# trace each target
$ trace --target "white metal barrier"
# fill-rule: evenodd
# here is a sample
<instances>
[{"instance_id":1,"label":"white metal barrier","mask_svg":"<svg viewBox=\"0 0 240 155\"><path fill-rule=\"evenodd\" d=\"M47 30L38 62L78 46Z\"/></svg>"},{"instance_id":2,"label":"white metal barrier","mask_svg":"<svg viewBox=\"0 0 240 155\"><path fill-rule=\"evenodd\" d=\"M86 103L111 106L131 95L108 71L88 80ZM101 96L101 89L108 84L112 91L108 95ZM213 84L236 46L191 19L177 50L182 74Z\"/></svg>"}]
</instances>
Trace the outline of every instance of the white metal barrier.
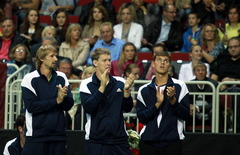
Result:
<instances>
[{"instance_id":1,"label":"white metal barrier","mask_svg":"<svg viewBox=\"0 0 240 155\"><path fill-rule=\"evenodd\" d=\"M240 105L240 91L239 84L240 86L240 81L226 81L219 83L219 84L216 90L216 103L219 103L217 104L216 105L216 118L219 118L221 114L221 110L220 109L222 103L223 107L223 113L222 111L223 119L223 131L224 133L231 132L236 133L237 131L237 121L240 121L240 116L238 119L237 117L237 113L240 113L240 111L237 111L237 107L238 109ZM231 85L230 89L231 88L235 88L234 87L238 89L238 92L228 92L232 90L228 89L226 90L221 92L220 89L222 85ZM216 126L219 127L220 122L218 122L222 120L216 119ZM233 124L228 129L228 123L231 123L231 120ZM230 116L229 117L228 110L232 111L229 113L233 112L233 117L231 113ZM216 128L216 132L218 133L219 132L219 128ZM221 100L221 96L224 96L224 100ZM229 102L228 97L230 97L230 101ZM228 108L228 103L231 106L229 107ZM233 98L233 102L231 101ZM231 117L228 119L226 118ZM238 84L238 88L237 86ZM232 104L234 105L231 105Z\"/></svg>"},{"instance_id":2,"label":"white metal barrier","mask_svg":"<svg viewBox=\"0 0 240 155\"><path fill-rule=\"evenodd\" d=\"M4 128L7 129L13 129L14 127L14 121L19 113L20 113L22 99L21 92L21 80L26 73L29 72L29 69L27 65L23 65L22 67L17 70L17 71L10 75L8 77L6 81L5 90L5 104L4 123ZM9 63L8 66L10 65Z\"/></svg>"},{"instance_id":3,"label":"white metal barrier","mask_svg":"<svg viewBox=\"0 0 240 155\"><path fill-rule=\"evenodd\" d=\"M22 99L20 83L21 85L21 79L10 82L10 79L8 79L6 84L5 109L5 117L4 128L7 129L13 129L13 126L16 115L20 113L20 109L22 106ZM213 96L212 107L212 121L211 132L214 133L219 133L219 105L220 101L219 96L222 95L235 95L235 97L240 94L239 92L219 92L219 87L223 84L240 84L240 82L226 82L220 83L216 90L211 82L203 81L189 81L191 82L186 82L186 84L207 84L211 86L213 91L211 92L202 93L196 92L190 92L190 95L199 95L197 94L206 95L211 95ZM82 106L81 109L81 130L84 130L84 116L85 118L84 112ZM150 81L144 80L136 80L134 85L147 83ZM235 122L234 127L234 133L236 133L236 110L237 104L235 104L234 117ZM129 114L127 113L123 115L128 118L132 117L137 117L136 114L131 113ZM81 83L81 80L69 80L69 83ZM74 90L72 91L73 95L80 93L79 92L79 91ZM205 132L204 127L204 118L203 121L202 132ZM137 94L137 90L135 90L131 93L136 94ZM225 123L224 128L227 128L226 127L226 117L225 119ZM72 129L74 129L74 121L73 119L73 124ZM225 134L227 132L226 129L224 131ZM138 119L136 118L137 120L137 126L138 124ZM14 78L14 75L10 76ZM225 115L226 113L226 108L225 110ZM203 109L203 113L205 112ZM194 126L193 124L193 128L194 130ZM195 117L194 114L193 117ZM195 130L192 131L195 132Z\"/></svg>"},{"instance_id":4,"label":"white metal barrier","mask_svg":"<svg viewBox=\"0 0 240 155\"><path fill-rule=\"evenodd\" d=\"M193 85L200 84L209 85L211 87L212 91L210 92L189 92L190 97L192 94L193 98L193 103L192 103L195 108L196 104L196 95L203 95L203 102L201 103L205 103L205 99L207 95L213 96L212 97L212 112L211 128L211 132L214 133L215 133L216 129L215 122L216 118L214 113L216 108L216 104L215 100L216 96L216 89L214 85L211 82L207 81L187 81L189 82L184 82L188 85ZM205 131L205 105L203 105L203 109L202 113L203 115L201 128L201 132L204 133ZM194 132L196 131L195 127L196 109L194 108L193 110L192 132Z\"/></svg>"}]
</instances>

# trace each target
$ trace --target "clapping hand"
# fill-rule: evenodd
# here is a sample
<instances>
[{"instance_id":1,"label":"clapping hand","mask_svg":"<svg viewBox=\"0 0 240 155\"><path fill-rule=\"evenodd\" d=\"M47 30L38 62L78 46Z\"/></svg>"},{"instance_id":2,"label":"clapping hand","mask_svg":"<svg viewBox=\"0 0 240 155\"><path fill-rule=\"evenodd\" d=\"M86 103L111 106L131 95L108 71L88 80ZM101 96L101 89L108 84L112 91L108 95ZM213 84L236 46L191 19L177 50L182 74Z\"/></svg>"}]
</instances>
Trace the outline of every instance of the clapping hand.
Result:
<instances>
[{"instance_id":1,"label":"clapping hand","mask_svg":"<svg viewBox=\"0 0 240 155\"><path fill-rule=\"evenodd\" d=\"M59 104L63 102L64 98L67 96L68 88L67 86L62 87L61 84L55 86L59 89L58 90L57 103Z\"/></svg>"}]
</instances>

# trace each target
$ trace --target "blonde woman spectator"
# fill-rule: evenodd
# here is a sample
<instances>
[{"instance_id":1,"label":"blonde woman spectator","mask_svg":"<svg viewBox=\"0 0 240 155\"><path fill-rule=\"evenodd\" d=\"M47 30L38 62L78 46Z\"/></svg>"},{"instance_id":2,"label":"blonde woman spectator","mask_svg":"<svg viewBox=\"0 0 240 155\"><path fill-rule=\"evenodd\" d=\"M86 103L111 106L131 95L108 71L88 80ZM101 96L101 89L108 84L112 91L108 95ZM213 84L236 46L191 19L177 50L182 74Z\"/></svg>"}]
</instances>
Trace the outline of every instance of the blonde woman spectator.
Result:
<instances>
[{"instance_id":1,"label":"blonde woman spectator","mask_svg":"<svg viewBox=\"0 0 240 155\"><path fill-rule=\"evenodd\" d=\"M201 39L203 54L203 62L206 62L210 64L211 70L213 69L216 64L215 65L215 61L220 54L224 52L225 49L224 46L223 42L220 41L219 31L218 30L214 24L209 24L211 23L204 25L201 32Z\"/></svg>"},{"instance_id":2,"label":"blonde woman spectator","mask_svg":"<svg viewBox=\"0 0 240 155\"><path fill-rule=\"evenodd\" d=\"M191 60L192 61L186 64L182 64L179 72L179 80L185 81L189 81L195 79L196 77L193 71L194 67L201 62L202 56L203 58L203 53L202 49L200 45L193 45L190 50L189 57L190 55ZM209 64L205 63L206 67L206 74L207 72L206 76L209 77L210 75L210 68Z\"/></svg>"},{"instance_id":3,"label":"blonde woman spectator","mask_svg":"<svg viewBox=\"0 0 240 155\"><path fill-rule=\"evenodd\" d=\"M83 67L86 63L89 53L89 48L90 48L88 43L80 39L81 33L82 33L82 29L80 25L78 24L72 24L68 27L66 35L66 41L61 44L59 52L59 56L67 57L71 59L72 60L72 64L74 68L79 68L77 69L83 70Z\"/></svg>"},{"instance_id":4,"label":"blonde woman spectator","mask_svg":"<svg viewBox=\"0 0 240 155\"><path fill-rule=\"evenodd\" d=\"M90 77L95 73L96 69L94 66L89 66L85 68L84 68L81 78L81 79L85 79Z\"/></svg>"},{"instance_id":5,"label":"blonde woman spectator","mask_svg":"<svg viewBox=\"0 0 240 155\"><path fill-rule=\"evenodd\" d=\"M125 42L129 42L133 43L136 47L138 49L142 48L141 47L141 41L143 37L143 27L139 24L135 23L136 19L136 15L135 10L133 6L126 3L124 3L120 8L118 14L118 20L120 24L115 25L113 29L114 29L114 37L120 39L124 40Z\"/></svg>"}]
</instances>

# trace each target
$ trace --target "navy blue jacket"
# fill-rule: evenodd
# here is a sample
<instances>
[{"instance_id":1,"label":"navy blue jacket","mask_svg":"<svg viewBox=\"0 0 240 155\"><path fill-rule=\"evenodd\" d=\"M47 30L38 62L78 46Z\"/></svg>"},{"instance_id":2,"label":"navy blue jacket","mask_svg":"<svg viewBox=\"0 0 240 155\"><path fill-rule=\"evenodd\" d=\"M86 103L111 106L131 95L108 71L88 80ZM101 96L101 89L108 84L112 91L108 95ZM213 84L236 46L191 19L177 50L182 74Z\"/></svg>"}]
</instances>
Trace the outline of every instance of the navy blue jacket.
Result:
<instances>
[{"instance_id":1,"label":"navy blue jacket","mask_svg":"<svg viewBox=\"0 0 240 155\"><path fill-rule=\"evenodd\" d=\"M127 132L126 134L124 119L123 115L123 111L127 112L131 111L133 105L133 101L131 96L128 98L124 98L124 79L120 77L114 77L110 76L109 82L103 94L98 90L100 86L100 80L97 78L96 73L91 77L82 81L80 88L80 95L83 107L87 115L87 122L85 127L86 129L86 134L85 138L88 142L92 142L106 144L118 144L127 142Z\"/></svg>"},{"instance_id":2,"label":"navy blue jacket","mask_svg":"<svg viewBox=\"0 0 240 155\"><path fill-rule=\"evenodd\" d=\"M26 142L36 142L59 141L66 141L66 125L65 121L64 110L66 111L70 110L74 103L70 89L68 81L64 73L52 70L52 77L50 81L48 81L45 75L41 74L40 70L36 70L24 76L21 84L22 88L23 101L25 105L26 111ZM58 88L55 86L60 84L63 86L68 86L68 93L67 95L61 104L57 104L56 100L58 92Z\"/></svg>"},{"instance_id":3,"label":"navy blue jacket","mask_svg":"<svg viewBox=\"0 0 240 155\"><path fill-rule=\"evenodd\" d=\"M172 78L169 75L168 81L164 90L164 99L163 103L158 110L155 105L157 103L155 78L153 78L152 82L144 85L139 89L137 99L137 115L140 122L145 125L141 131L141 141L151 144L157 147L163 147L163 146L176 143L183 139L184 139L183 130L183 121L189 118L190 111L189 104L189 93L185 83L179 80ZM176 103L172 106L166 94L166 87L175 85L176 93L175 95L176 99Z\"/></svg>"},{"instance_id":4,"label":"navy blue jacket","mask_svg":"<svg viewBox=\"0 0 240 155\"><path fill-rule=\"evenodd\" d=\"M21 155L22 149L21 145L20 144L20 138L18 135L18 137L11 140L7 142L5 147L4 150L3 154L6 155L10 154L11 155Z\"/></svg>"}]
</instances>

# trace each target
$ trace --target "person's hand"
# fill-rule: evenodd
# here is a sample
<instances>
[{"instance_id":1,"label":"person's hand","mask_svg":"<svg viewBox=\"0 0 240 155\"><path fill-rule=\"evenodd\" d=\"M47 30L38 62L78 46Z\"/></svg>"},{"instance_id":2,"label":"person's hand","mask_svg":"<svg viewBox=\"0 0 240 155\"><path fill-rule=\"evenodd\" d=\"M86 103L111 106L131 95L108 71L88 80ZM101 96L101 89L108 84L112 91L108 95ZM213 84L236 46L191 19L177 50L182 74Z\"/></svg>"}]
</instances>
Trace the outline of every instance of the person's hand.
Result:
<instances>
[{"instance_id":1,"label":"person's hand","mask_svg":"<svg viewBox=\"0 0 240 155\"><path fill-rule=\"evenodd\" d=\"M49 7L48 11L51 12L55 11L55 10L59 9L59 6L53 6Z\"/></svg>"},{"instance_id":2,"label":"person's hand","mask_svg":"<svg viewBox=\"0 0 240 155\"><path fill-rule=\"evenodd\" d=\"M33 39L29 36L25 34L20 34L20 35L30 41Z\"/></svg>"},{"instance_id":3,"label":"person's hand","mask_svg":"<svg viewBox=\"0 0 240 155\"><path fill-rule=\"evenodd\" d=\"M211 6L211 10L214 12L216 12L216 6L214 2L212 0Z\"/></svg>"},{"instance_id":4,"label":"person's hand","mask_svg":"<svg viewBox=\"0 0 240 155\"><path fill-rule=\"evenodd\" d=\"M59 89L58 90L57 103L59 104L63 102L64 98L67 96L68 88L67 86L62 87L61 84L55 86Z\"/></svg>"},{"instance_id":5,"label":"person's hand","mask_svg":"<svg viewBox=\"0 0 240 155\"><path fill-rule=\"evenodd\" d=\"M192 36L189 36L188 38L189 42L193 45L197 45L198 43L198 39L196 38L192 38Z\"/></svg>"},{"instance_id":6,"label":"person's hand","mask_svg":"<svg viewBox=\"0 0 240 155\"><path fill-rule=\"evenodd\" d=\"M144 37L141 41L142 44L145 45L149 42L147 41Z\"/></svg>"},{"instance_id":7,"label":"person's hand","mask_svg":"<svg viewBox=\"0 0 240 155\"><path fill-rule=\"evenodd\" d=\"M157 86L156 96L157 98L157 103L154 105L159 109L160 108L163 102L164 98L164 90L160 90L160 86Z\"/></svg>"},{"instance_id":8,"label":"person's hand","mask_svg":"<svg viewBox=\"0 0 240 155\"><path fill-rule=\"evenodd\" d=\"M107 68L102 75L101 74L99 81L100 79L100 86L99 91L103 93L106 87L107 83L109 79L109 68Z\"/></svg>"},{"instance_id":9,"label":"person's hand","mask_svg":"<svg viewBox=\"0 0 240 155\"><path fill-rule=\"evenodd\" d=\"M136 77L132 74L130 74L127 78L127 79L124 86L124 90L129 90L129 88L133 85L135 78Z\"/></svg>"},{"instance_id":10,"label":"person's hand","mask_svg":"<svg viewBox=\"0 0 240 155\"><path fill-rule=\"evenodd\" d=\"M173 86L171 87L167 87L166 92L167 90L167 95L171 104L173 105L174 104L176 100L175 95L176 94L175 87Z\"/></svg>"}]
</instances>

